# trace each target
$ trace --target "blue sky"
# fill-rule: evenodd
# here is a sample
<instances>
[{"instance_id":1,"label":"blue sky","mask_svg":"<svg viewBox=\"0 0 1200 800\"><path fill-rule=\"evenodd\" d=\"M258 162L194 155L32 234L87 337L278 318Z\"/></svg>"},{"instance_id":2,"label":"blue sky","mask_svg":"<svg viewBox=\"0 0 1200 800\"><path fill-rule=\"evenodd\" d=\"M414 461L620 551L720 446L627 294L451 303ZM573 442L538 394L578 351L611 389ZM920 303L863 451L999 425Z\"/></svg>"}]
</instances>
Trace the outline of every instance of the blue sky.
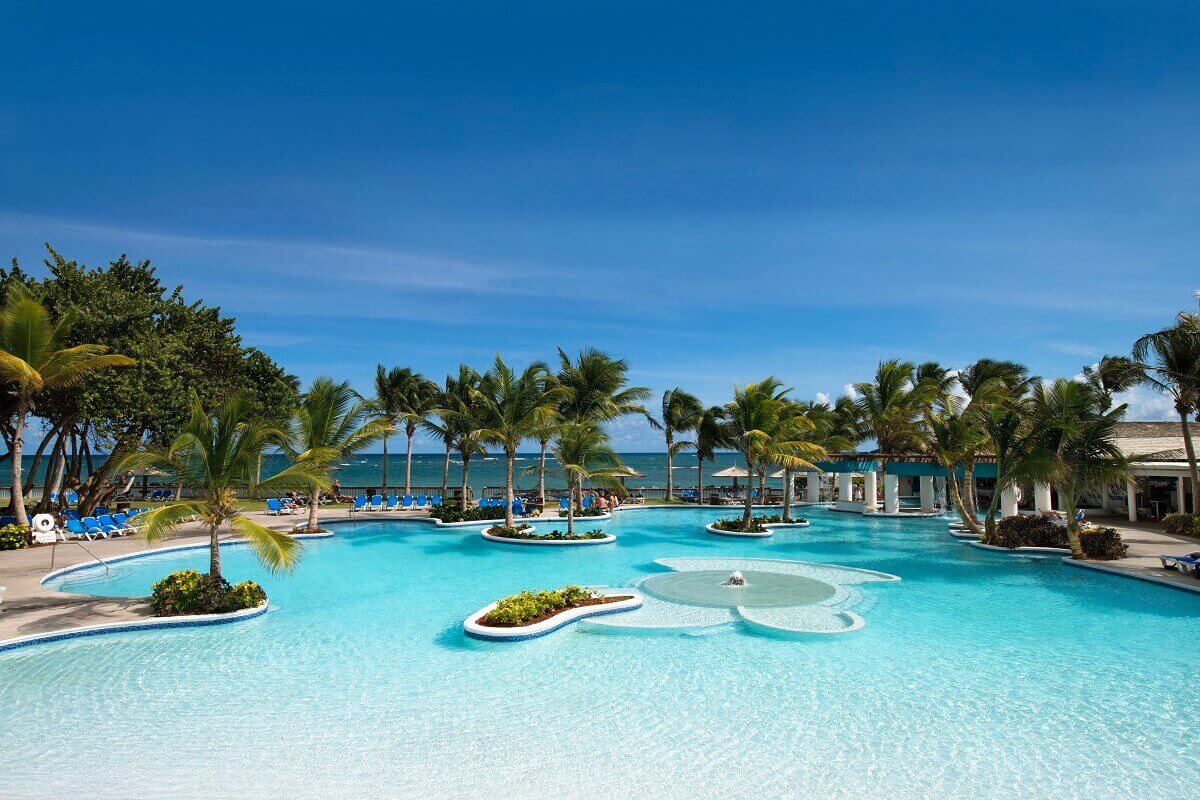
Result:
<instances>
[{"instance_id":1,"label":"blue sky","mask_svg":"<svg viewBox=\"0 0 1200 800\"><path fill-rule=\"evenodd\" d=\"M6 9L0 49L0 254L34 266L47 239L70 257L97 264L122 252L155 261L165 279L237 316L244 336L305 379L328 372L366 388L376 363L408 364L438 379L462 361L483 367L497 350L517 363L590 344L629 358L635 380L657 391L679 384L711 402L725 401L733 384L777 373L803 397L838 394L888 356L960 365L983 355L1021 360L1042 375L1070 375L1190 306L1198 285L1200 68L1200 8L1194 3L434 3L340 4L294 2L249 4L26 4ZM615 432L624 449L661 449L656 435L631 422ZM1167 404L1138 393L1132 416L1162 416Z\"/></svg>"}]
</instances>

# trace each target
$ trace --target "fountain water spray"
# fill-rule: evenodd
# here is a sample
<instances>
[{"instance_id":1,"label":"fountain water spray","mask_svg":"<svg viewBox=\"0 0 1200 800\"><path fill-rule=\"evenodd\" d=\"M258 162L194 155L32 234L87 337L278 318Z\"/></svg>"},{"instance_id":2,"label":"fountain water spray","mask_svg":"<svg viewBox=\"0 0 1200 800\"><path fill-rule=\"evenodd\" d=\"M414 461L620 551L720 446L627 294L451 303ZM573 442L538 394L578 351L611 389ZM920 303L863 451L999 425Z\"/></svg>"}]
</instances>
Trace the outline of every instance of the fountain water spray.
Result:
<instances>
[{"instance_id":1,"label":"fountain water spray","mask_svg":"<svg viewBox=\"0 0 1200 800\"><path fill-rule=\"evenodd\" d=\"M733 571L724 585L728 586L741 587L746 586L746 580L740 571Z\"/></svg>"}]
</instances>

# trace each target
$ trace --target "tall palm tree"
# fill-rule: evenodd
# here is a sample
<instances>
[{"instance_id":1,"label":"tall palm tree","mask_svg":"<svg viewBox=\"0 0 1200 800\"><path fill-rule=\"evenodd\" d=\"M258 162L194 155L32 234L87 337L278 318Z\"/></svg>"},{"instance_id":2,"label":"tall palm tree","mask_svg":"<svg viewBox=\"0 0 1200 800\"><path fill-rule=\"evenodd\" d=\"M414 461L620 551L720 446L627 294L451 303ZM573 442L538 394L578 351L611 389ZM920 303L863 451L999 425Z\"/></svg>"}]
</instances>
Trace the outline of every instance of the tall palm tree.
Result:
<instances>
[{"instance_id":1,"label":"tall palm tree","mask_svg":"<svg viewBox=\"0 0 1200 800\"><path fill-rule=\"evenodd\" d=\"M294 415L288 449L295 460L322 466L328 471L334 461L356 453L380 438L385 438L392 427L386 418L368 419L372 411L372 403L363 400L350 386L348 382L336 383L330 378L322 377L314 380L307 392L302 396ZM322 483L314 479L308 487L310 498L307 532L318 532L318 512Z\"/></svg>"},{"instance_id":2,"label":"tall palm tree","mask_svg":"<svg viewBox=\"0 0 1200 800\"><path fill-rule=\"evenodd\" d=\"M556 380L563 388L559 404L560 415L567 422L604 422L629 414L649 415L643 404L650 396L648 388L627 386L628 363L624 360L614 359L603 352L592 348L581 350L574 362L562 348L557 348L560 362Z\"/></svg>"},{"instance_id":3,"label":"tall palm tree","mask_svg":"<svg viewBox=\"0 0 1200 800\"><path fill-rule=\"evenodd\" d=\"M1084 382L1090 386L1101 400L1105 411L1112 407L1115 394L1126 391L1146 380L1145 372L1141 365L1131 359L1120 356L1105 355L1096 365L1083 366Z\"/></svg>"},{"instance_id":4,"label":"tall palm tree","mask_svg":"<svg viewBox=\"0 0 1200 800\"><path fill-rule=\"evenodd\" d=\"M379 363L374 380L375 394L371 401L371 409L386 425L388 433L382 437L382 458L381 491L383 495L387 495L389 490L389 445L391 434L406 417L408 395L412 384L419 377L409 368L394 367L389 370Z\"/></svg>"},{"instance_id":5,"label":"tall palm tree","mask_svg":"<svg viewBox=\"0 0 1200 800\"><path fill-rule=\"evenodd\" d=\"M552 452L567 482L569 496L573 498L582 492L583 482L588 481L600 485L624 496L626 491L619 478L629 475L630 471L608 444L608 437L596 423L569 423L559 426L552 447ZM567 536L574 535L574 524L575 502L568 502L567 519Z\"/></svg>"},{"instance_id":6,"label":"tall palm tree","mask_svg":"<svg viewBox=\"0 0 1200 800\"><path fill-rule=\"evenodd\" d=\"M403 416L406 439L405 483L404 494L410 494L412 490L412 464L414 436L421 422L437 408L440 390L436 384L418 373L414 373L411 381L407 384L404 399L404 411Z\"/></svg>"},{"instance_id":7,"label":"tall palm tree","mask_svg":"<svg viewBox=\"0 0 1200 800\"><path fill-rule=\"evenodd\" d=\"M698 398L680 388L666 390L662 396L661 421L648 417L650 424L656 429L663 431L666 445L667 489L667 503L674 499L673 466L673 457L693 443L688 441L676 441L675 435L693 429L705 409Z\"/></svg>"},{"instance_id":8,"label":"tall palm tree","mask_svg":"<svg viewBox=\"0 0 1200 800\"><path fill-rule=\"evenodd\" d=\"M810 443L819 448L826 454L851 449L856 445L854 429L847 429L844 417L835 411L826 403L795 402L793 412L804 416L810 427L804 436ZM784 473L785 489L783 501L783 521L787 522L791 520L793 469L784 464Z\"/></svg>"},{"instance_id":9,"label":"tall palm tree","mask_svg":"<svg viewBox=\"0 0 1200 800\"><path fill-rule=\"evenodd\" d=\"M1104 399L1086 384L1060 378L1038 388L1033 397L1032 408L1041 458L1029 464L1028 474L1054 484L1068 521L1068 536L1073 559L1085 559L1079 537L1079 525L1074 514L1081 499L1101 486L1124 482L1129 476L1129 463L1116 443L1115 429L1127 408L1123 405L1104 410Z\"/></svg>"},{"instance_id":10,"label":"tall palm tree","mask_svg":"<svg viewBox=\"0 0 1200 800\"><path fill-rule=\"evenodd\" d=\"M447 411L454 390L455 378L447 375L444 388L439 388L436 400L436 407L419 422L419 426L429 435L442 442L444 450L444 457L440 488L440 493L443 498L447 496L451 454L455 444L457 436L454 416Z\"/></svg>"},{"instance_id":11,"label":"tall palm tree","mask_svg":"<svg viewBox=\"0 0 1200 800\"><path fill-rule=\"evenodd\" d=\"M1200 474L1188 417L1196 413L1200 400L1200 330L1191 315L1182 314L1175 326L1144 335L1134 342L1132 358L1144 372L1146 383L1171 397L1180 422L1192 485L1192 511L1200 510Z\"/></svg>"},{"instance_id":12,"label":"tall palm tree","mask_svg":"<svg viewBox=\"0 0 1200 800\"><path fill-rule=\"evenodd\" d=\"M479 423L483 441L497 444L503 449L506 464L505 481L505 526L514 526L513 504L514 496L514 471L516 455L521 442L542 430L554 418L556 401L561 393L561 387L547 385L545 378L547 366L540 362L534 362L518 375L497 355L491 368L483 375L478 388L478 407L475 416Z\"/></svg>"},{"instance_id":13,"label":"tall palm tree","mask_svg":"<svg viewBox=\"0 0 1200 800\"><path fill-rule=\"evenodd\" d=\"M238 503L238 490L249 483L262 450L286 445L287 432L263 424L253 413L253 399L245 394L235 395L213 413L207 412L193 391L190 417L176 438L164 447L143 449L124 458L118 470L152 467L174 475L180 482L198 492L198 498L182 499L138 515L137 528L150 544L175 531L184 522L198 517L210 534L210 576L221 577L220 531L227 526L245 538L264 566L272 570L291 570L300 555L301 544L286 532L270 530L244 515ZM314 487L326 488L329 454L317 451L296 460L282 471L258 482L256 490L266 492Z\"/></svg>"},{"instance_id":14,"label":"tall palm tree","mask_svg":"<svg viewBox=\"0 0 1200 800\"><path fill-rule=\"evenodd\" d=\"M440 399L444 405L432 411L442 420L447 432L453 439L453 446L461 461L461 508L466 509L469 499L469 472L471 459L475 454L485 454L479 387L481 376L468 366L460 364L458 377L447 378L446 391L442 393Z\"/></svg>"},{"instance_id":15,"label":"tall palm tree","mask_svg":"<svg viewBox=\"0 0 1200 800\"><path fill-rule=\"evenodd\" d=\"M698 503L703 504L704 496L704 465L706 461L713 461L717 449L728 446L724 424L726 417L724 406L712 406L701 410L694 420L691 427L694 432L692 444L697 460L697 489Z\"/></svg>"},{"instance_id":16,"label":"tall palm tree","mask_svg":"<svg viewBox=\"0 0 1200 800\"><path fill-rule=\"evenodd\" d=\"M811 461L823 457L824 451L805 438L813 426L801 415L792 413L785 395L790 391L772 376L758 382L735 387L733 401L725 405L727 417L725 424L726 436L731 446L743 456L749 476L757 475L765 464L779 465L787 469L818 469ZM743 527L749 527L752 515L752 492L746 491L742 521Z\"/></svg>"},{"instance_id":17,"label":"tall palm tree","mask_svg":"<svg viewBox=\"0 0 1200 800\"><path fill-rule=\"evenodd\" d=\"M873 380L854 384L858 397L856 401L864 432L876 440L883 471L886 475L889 454L918 451L923 443L920 433L919 417L924 399L936 391L929 383L917 383L915 364L900 360L888 360L879 363Z\"/></svg>"},{"instance_id":18,"label":"tall palm tree","mask_svg":"<svg viewBox=\"0 0 1200 800\"><path fill-rule=\"evenodd\" d=\"M1031 380L1025 367L1017 363L984 358L972 363L958 373L957 380L966 398L962 422L968 425L977 424L986 419L993 405L1023 396L1031 387ZM981 442L968 435L962 443L980 445L974 448L969 447L962 452L962 464L964 472L961 514L971 517L965 523L971 526L978 514L974 476L977 459L987 447L986 440ZM992 508L998 508L998 498L1001 488L997 483L993 496ZM998 446L992 442L992 448Z\"/></svg>"},{"instance_id":19,"label":"tall palm tree","mask_svg":"<svg viewBox=\"0 0 1200 800\"><path fill-rule=\"evenodd\" d=\"M23 448L26 420L38 395L44 392L74 385L90 374L104 368L133 365L133 358L109 353L109 347L92 344L83 344L70 347L63 346L75 319L71 312L61 313L55 321L39 298L22 285L14 284L9 288L6 303L0 311L0 381L12 384L15 401L10 449L12 474L11 491L12 512L18 524L27 526L28 520L24 499L23 472Z\"/></svg>"}]
</instances>

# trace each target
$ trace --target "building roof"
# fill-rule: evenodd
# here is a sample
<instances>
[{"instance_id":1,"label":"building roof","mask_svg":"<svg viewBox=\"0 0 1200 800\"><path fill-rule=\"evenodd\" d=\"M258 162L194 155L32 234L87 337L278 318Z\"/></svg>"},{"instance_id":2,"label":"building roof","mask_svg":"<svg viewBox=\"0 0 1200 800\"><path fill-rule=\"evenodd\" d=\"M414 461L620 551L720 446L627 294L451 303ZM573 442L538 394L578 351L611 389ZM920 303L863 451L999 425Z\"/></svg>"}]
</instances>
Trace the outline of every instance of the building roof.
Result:
<instances>
[{"instance_id":1,"label":"building roof","mask_svg":"<svg viewBox=\"0 0 1200 800\"><path fill-rule=\"evenodd\" d=\"M1116 423L1114 431L1117 438L1141 438L1178 437L1182 443L1181 427L1179 421L1128 421ZM1189 427L1193 437L1200 437L1200 423L1190 422Z\"/></svg>"},{"instance_id":2,"label":"building roof","mask_svg":"<svg viewBox=\"0 0 1200 800\"><path fill-rule=\"evenodd\" d=\"M1133 421L1117 423L1114 431L1116 443L1125 456L1141 461L1152 461L1161 462L1186 460L1181 423L1168 421ZM1200 440L1200 423L1189 423L1189 428L1194 438Z\"/></svg>"}]
</instances>

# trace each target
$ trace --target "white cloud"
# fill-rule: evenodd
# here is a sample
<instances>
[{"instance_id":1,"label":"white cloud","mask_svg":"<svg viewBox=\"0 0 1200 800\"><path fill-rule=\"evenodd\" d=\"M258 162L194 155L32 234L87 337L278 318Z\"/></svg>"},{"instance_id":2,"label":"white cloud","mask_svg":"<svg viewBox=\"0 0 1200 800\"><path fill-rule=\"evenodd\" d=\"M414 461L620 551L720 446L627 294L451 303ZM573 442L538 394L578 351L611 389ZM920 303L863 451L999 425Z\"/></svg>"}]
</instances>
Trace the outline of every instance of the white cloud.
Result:
<instances>
[{"instance_id":1,"label":"white cloud","mask_svg":"<svg viewBox=\"0 0 1200 800\"><path fill-rule=\"evenodd\" d=\"M821 404L831 404L831 398L829 394L824 392L817 392L815 396L816 396L816 401Z\"/></svg>"},{"instance_id":2,"label":"white cloud","mask_svg":"<svg viewBox=\"0 0 1200 800\"><path fill-rule=\"evenodd\" d=\"M1054 341L1046 345L1052 350L1069 355L1091 358L1099 354L1098 350L1092 346L1070 342Z\"/></svg>"},{"instance_id":3,"label":"white cloud","mask_svg":"<svg viewBox=\"0 0 1200 800\"><path fill-rule=\"evenodd\" d=\"M1148 421L1171 420L1177 419L1173 401L1169 395L1152 391L1144 387L1136 387L1128 391L1119 393L1114 396L1116 403L1126 403L1128 407L1125 418L1131 421Z\"/></svg>"},{"instance_id":4,"label":"white cloud","mask_svg":"<svg viewBox=\"0 0 1200 800\"><path fill-rule=\"evenodd\" d=\"M843 386L843 394L853 399L858 399L859 394L854 384L848 383Z\"/></svg>"}]
</instances>

